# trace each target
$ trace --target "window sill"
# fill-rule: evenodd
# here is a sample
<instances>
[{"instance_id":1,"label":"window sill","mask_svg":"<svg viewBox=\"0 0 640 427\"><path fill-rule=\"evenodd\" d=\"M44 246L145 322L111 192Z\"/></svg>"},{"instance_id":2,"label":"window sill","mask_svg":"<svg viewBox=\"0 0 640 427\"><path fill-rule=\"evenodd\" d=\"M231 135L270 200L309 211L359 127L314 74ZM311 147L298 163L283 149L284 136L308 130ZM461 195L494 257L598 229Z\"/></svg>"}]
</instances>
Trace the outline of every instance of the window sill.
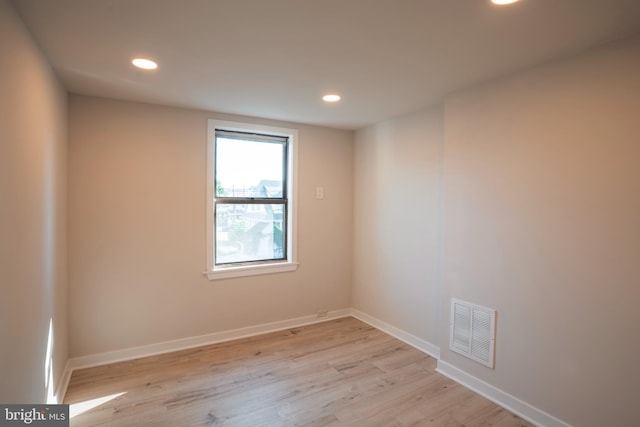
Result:
<instances>
[{"instance_id":1,"label":"window sill","mask_svg":"<svg viewBox=\"0 0 640 427\"><path fill-rule=\"evenodd\" d=\"M241 277L279 273L295 271L297 270L299 264L296 262L285 262L281 263L277 263L247 266L225 267L221 267L202 273L210 280L216 280Z\"/></svg>"}]
</instances>

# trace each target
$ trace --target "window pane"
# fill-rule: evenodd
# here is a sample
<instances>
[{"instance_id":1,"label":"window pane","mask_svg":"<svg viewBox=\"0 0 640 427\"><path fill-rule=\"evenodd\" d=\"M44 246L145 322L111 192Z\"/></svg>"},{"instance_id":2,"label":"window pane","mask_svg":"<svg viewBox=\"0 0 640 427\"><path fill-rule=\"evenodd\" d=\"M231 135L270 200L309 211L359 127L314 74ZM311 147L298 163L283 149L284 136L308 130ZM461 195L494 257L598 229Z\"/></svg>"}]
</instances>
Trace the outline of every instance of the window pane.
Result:
<instances>
[{"instance_id":1,"label":"window pane","mask_svg":"<svg viewBox=\"0 0 640 427\"><path fill-rule=\"evenodd\" d=\"M216 264L236 263L243 262L284 259L285 255L284 209L284 204L229 204L217 203L215 212L216 236Z\"/></svg>"},{"instance_id":2,"label":"window pane","mask_svg":"<svg viewBox=\"0 0 640 427\"><path fill-rule=\"evenodd\" d=\"M279 198L283 197L283 158L285 147L285 143L273 142L249 141L240 139L220 137L216 137L216 197L270 197Z\"/></svg>"}]
</instances>

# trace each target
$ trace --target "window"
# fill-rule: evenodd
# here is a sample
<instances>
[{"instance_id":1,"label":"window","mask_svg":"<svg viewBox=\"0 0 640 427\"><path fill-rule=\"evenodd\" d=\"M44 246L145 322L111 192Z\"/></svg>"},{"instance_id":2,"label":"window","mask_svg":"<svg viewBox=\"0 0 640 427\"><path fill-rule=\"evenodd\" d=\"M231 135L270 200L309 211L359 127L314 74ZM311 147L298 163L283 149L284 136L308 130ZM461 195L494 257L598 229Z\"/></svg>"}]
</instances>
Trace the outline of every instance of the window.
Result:
<instances>
[{"instance_id":1,"label":"window","mask_svg":"<svg viewBox=\"0 0 640 427\"><path fill-rule=\"evenodd\" d=\"M207 277L213 279L291 271L297 268L295 245L295 159L297 130L214 120L209 120L208 130L207 221Z\"/></svg>"}]
</instances>

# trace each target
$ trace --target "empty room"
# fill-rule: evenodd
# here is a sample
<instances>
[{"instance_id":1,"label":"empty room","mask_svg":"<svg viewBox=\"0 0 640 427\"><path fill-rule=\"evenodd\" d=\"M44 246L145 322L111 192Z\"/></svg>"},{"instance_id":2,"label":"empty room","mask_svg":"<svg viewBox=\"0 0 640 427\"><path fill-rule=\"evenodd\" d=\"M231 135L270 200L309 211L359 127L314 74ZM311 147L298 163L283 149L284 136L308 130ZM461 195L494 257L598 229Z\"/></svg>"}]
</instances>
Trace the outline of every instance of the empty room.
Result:
<instances>
[{"instance_id":1,"label":"empty room","mask_svg":"<svg viewBox=\"0 0 640 427\"><path fill-rule=\"evenodd\" d=\"M624 427L640 424L640 0L0 0L0 425L143 426L468 426Z\"/></svg>"}]
</instances>

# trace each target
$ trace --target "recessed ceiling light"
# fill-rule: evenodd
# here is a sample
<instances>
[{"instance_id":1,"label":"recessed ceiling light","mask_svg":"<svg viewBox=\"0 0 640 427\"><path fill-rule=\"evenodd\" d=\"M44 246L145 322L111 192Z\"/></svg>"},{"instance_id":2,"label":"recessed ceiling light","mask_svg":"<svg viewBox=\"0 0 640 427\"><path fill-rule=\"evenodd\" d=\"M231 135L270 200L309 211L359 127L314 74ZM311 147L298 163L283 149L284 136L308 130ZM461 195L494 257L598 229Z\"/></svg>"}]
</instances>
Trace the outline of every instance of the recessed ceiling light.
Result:
<instances>
[{"instance_id":1,"label":"recessed ceiling light","mask_svg":"<svg viewBox=\"0 0 640 427\"><path fill-rule=\"evenodd\" d=\"M158 68L158 67L157 63L149 59L143 58L136 58L132 60L132 64L137 67L142 69L149 70L154 70Z\"/></svg>"},{"instance_id":2,"label":"recessed ceiling light","mask_svg":"<svg viewBox=\"0 0 640 427\"><path fill-rule=\"evenodd\" d=\"M328 94L322 97L322 99L326 102L336 102L340 100L341 98L339 95L335 94Z\"/></svg>"},{"instance_id":3,"label":"recessed ceiling light","mask_svg":"<svg viewBox=\"0 0 640 427\"><path fill-rule=\"evenodd\" d=\"M506 5L514 3L520 0L491 0L491 2L497 5Z\"/></svg>"}]
</instances>

